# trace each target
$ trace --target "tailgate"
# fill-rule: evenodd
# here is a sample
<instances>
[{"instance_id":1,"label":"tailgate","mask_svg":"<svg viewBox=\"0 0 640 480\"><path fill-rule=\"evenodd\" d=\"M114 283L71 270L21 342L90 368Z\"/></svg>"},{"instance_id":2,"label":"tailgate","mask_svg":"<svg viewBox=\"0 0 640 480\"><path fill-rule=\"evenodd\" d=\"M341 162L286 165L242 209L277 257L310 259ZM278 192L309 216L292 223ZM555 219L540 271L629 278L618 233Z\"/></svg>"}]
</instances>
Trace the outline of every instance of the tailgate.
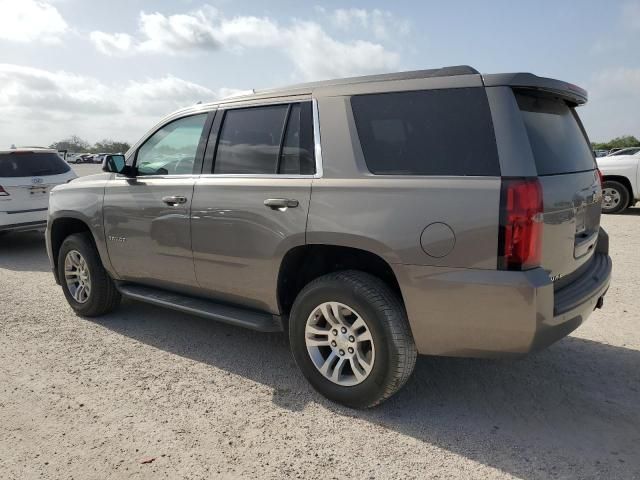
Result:
<instances>
[{"instance_id":1,"label":"tailgate","mask_svg":"<svg viewBox=\"0 0 640 480\"><path fill-rule=\"evenodd\" d=\"M564 99L550 93L523 89L514 89L515 94L527 132L543 194L544 220L542 252L542 266L554 281L570 275L592 258L598 238L601 210L601 188L592 151L582 125L573 105Z\"/></svg>"},{"instance_id":2,"label":"tailgate","mask_svg":"<svg viewBox=\"0 0 640 480\"><path fill-rule=\"evenodd\" d=\"M44 182L48 179L41 177L20 177L16 178L0 178L0 185L7 194L0 196L0 211L5 212L26 212L30 210L46 209L48 206L48 195L55 184L49 184Z\"/></svg>"},{"instance_id":3,"label":"tailgate","mask_svg":"<svg viewBox=\"0 0 640 480\"><path fill-rule=\"evenodd\" d=\"M578 173L540 177L543 193L544 217L542 259L542 267L546 269L554 280L569 274L590 259L594 252L598 237L601 209L600 205L601 191L596 171L588 171Z\"/></svg>"},{"instance_id":4,"label":"tailgate","mask_svg":"<svg viewBox=\"0 0 640 480\"><path fill-rule=\"evenodd\" d=\"M48 197L51 189L56 185L64 183L75 176L68 165L54 151L42 150L30 150L18 149L0 153L0 211L11 213L27 213L48 208Z\"/></svg>"}]
</instances>

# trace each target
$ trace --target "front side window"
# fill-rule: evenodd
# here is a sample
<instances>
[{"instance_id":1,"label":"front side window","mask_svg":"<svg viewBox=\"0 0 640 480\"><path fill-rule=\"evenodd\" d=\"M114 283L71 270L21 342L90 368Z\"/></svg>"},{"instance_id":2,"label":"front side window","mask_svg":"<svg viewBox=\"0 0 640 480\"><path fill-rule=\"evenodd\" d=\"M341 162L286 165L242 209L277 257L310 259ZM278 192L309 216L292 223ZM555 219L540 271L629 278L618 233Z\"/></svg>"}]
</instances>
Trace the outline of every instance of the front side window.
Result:
<instances>
[{"instance_id":1,"label":"front side window","mask_svg":"<svg viewBox=\"0 0 640 480\"><path fill-rule=\"evenodd\" d=\"M313 133L311 107L310 101L288 105L276 105L235 109L226 111L220 132L213 174L315 174L313 150Z\"/></svg>"},{"instance_id":2,"label":"front side window","mask_svg":"<svg viewBox=\"0 0 640 480\"><path fill-rule=\"evenodd\" d=\"M192 174L196 158L197 150L207 116L207 114L200 114L176 120L163 127L155 133L139 148L136 159L137 176L160 175L169 175Z\"/></svg>"},{"instance_id":3,"label":"front side window","mask_svg":"<svg viewBox=\"0 0 640 480\"><path fill-rule=\"evenodd\" d=\"M358 134L367 167L373 174L390 175L450 175L499 176L500 171L495 138L487 96L482 88L461 88L357 95L350 98Z\"/></svg>"}]
</instances>

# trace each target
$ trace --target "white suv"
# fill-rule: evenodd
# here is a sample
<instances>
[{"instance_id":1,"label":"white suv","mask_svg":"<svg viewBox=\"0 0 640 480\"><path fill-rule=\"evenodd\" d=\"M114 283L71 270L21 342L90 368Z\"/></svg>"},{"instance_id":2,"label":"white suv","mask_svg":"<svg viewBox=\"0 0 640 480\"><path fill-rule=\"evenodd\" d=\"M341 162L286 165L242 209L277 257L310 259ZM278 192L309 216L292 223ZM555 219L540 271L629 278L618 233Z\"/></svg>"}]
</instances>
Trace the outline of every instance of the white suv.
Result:
<instances>
[{"instance_id":1,"label":"white suv","mask_svg":"<svg viewBox=\"0 0 640 480\"><path fill-rule=\"evenodd\" d=\"M50 191L54 186L68 182L77 176L67 163L61 159L56 150L34 148L0 151L0 232L44 229L46 225Z\"/></svg>"},{"instance_id":2,"label":"white suv","mask_svg":"<svg viewBox=\"0 0 640 480\"><path fill-rule=\"evenodd\" d=\"M630 148L616 152L605 157L601 157L596 159L599 168L603 176L603 196L602 209L603 213L619 213L632 206L638 201L640 201L640 148Z\"/></svg>"}]
</instances>

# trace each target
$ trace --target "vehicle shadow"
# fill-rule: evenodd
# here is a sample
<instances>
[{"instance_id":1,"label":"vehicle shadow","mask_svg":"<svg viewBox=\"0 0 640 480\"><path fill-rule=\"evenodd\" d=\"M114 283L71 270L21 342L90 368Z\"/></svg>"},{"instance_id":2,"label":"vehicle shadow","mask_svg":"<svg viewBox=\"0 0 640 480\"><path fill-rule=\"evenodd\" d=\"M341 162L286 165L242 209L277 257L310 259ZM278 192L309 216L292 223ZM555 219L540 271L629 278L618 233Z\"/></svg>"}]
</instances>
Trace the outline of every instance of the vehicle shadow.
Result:
<instances>
[{"instance_id":1,"label":"vehicle shadow","mask_svg":"<svg viewBox=\"0 0 640 480\"><path fill-rule=\"evenodd\" d=\"M404 389L380 407L365 411L352 410L329 402L311 389L295 366L284 335L258 333L134 302L127 301L117 312L93 321L110 330L155 347L244 377L273 388L273 402L280 408L296 411L313 402L336 414L358 418L442 448L521 478L553 478L560 474L554 470L559 463L575 472L575 478L640 478L640 351L612 346L570 336L546 350L517 360L478 360L426 357L419 358L415 373Z\"/></svg>"},{"instance_id":2,"label":"vehicle shadow","mask_svg":"<svg viewBox=\"0 0 640 480\"><path fill-rule=\"evenodd\" d=\"M47 258L44 235L42 231L33 231L31 232L7 233L0 236L0 269L5 269L13 271L20 271L43 272L50 271L48 259Z\"/></svg>"},{"instance_id":3,"label":"vehicle shadow","mask_svg":"<svg viewBox=\"0 0 640 480\"><path fill-rule=\"evenodd\" d=\"M631 207L622 212L621 215L626 216L640 216L640 208L635 207Z\"/></svg>"}]
</instances>

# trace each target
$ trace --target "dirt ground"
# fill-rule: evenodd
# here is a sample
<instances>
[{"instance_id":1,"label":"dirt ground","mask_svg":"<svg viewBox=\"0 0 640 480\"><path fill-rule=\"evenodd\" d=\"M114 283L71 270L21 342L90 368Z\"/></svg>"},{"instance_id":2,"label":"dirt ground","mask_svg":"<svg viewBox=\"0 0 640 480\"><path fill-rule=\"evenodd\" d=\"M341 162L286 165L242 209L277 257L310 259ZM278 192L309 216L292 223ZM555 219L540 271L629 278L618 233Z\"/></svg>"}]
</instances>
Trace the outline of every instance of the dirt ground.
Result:
<instances>
[{"instance_id":1,"label":"dirt ground","mask_svg":"<svg viewBox=\"0 0 640 480\"><path fill-rule=\"evenodd\" d=\"M296 368L283 336L260 334L134 302L126 302L114 313L96 320L75 317L50 273L41 233L15 234L0 239L0 479L63 478L88 479L123 478L421 478L594 478L627 479L640 477L640 207L621 215L602 218L610 235L615 276L603 307L572 335L544 351L519 360L475 360L420 357L413 377L400 393L377 409L359 412L334 405L313 392Z\"/></svg>"}]
</instances>

